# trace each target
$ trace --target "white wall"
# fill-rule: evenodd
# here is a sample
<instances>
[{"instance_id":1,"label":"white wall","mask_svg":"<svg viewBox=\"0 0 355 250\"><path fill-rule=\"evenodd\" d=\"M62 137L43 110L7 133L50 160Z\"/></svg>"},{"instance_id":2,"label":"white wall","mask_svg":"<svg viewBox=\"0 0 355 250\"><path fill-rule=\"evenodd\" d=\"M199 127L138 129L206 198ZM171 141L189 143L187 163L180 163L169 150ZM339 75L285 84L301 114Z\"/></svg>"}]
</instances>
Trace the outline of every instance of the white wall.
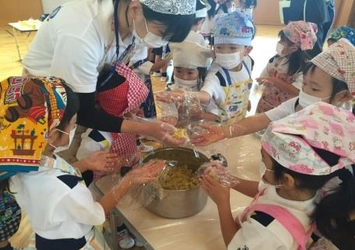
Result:
<instances>
[{"instance_id":1,"label":"white wall","mask_svg":"<svg viewBox=\"0 0 355 250\"><path fill-rule=\"evenodd\" d=\"M51 13L56 7L66 2L72 1L74 0L42 0L43 12L47 14Z\"/></svg>"}]
</instances>

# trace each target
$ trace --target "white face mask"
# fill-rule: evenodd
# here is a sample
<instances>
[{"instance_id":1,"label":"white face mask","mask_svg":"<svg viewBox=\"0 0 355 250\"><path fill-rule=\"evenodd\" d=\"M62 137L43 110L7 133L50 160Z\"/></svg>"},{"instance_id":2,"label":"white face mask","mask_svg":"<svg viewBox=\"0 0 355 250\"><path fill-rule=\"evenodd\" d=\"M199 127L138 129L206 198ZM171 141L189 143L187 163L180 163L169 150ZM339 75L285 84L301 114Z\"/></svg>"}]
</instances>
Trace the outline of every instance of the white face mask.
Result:
<instances>
[{"instance_id":1,"label":"white face mask","mask_svg":"<svg viewBox=\"0 0 355 250\"><path fill-rule=\"evenodd\" d=\"M260 190L264 189L268 187L273 187L277 188L283 186L281 185L274 185L269 183L265 180L264 176L267 171L270 172L274 172L273 170L267 169L265 163L261 161L259 171L260 177L259 188Z\"/></svg>"},{"instance_id":2,"label":"white face mask","mask_svg":"<svg viewBox=\"0 0 355 250\"><path fill-rule=\"evenodd\" d=\"M57 130L69 136L69 140L68 145L64 146L59 146L57 147L52 144L50 144L54 149L55 147L54 153L59 153L59 152L67 150L71 145L75 135L76 127L76 125L68 134L67 132L57 129Z\"/></svg>"},{"instance_id":3,"label":"white face mask","mask_svg":"<svg viewBox=\"0 0 355 250\"><path fill-rule=\"evenodd\" d=\"M284 52L282 52L284 48L284 44L283 46L279 41L276 46L276 51L278 56L279 54L280 57L284 57L286 55L282 53Z\"/></svg>"},{"instance_id":4,"label":"white face mask","mask_svg":"<svg viewBox=\"0 0 355 250\"><path fill-rule=\"evenodd\" d=\"M330 96L325 98L321 98L310 95L304 92L303 93L302 87L299 93L299 98L298 96L299 104L304 108L305 108L311 105L322 101L330 97Z\"/></svg>"},{"instance_id":5,"label":"white face mask","mask_svg":"<svg viewBox=\"0 0 355 250\"><path fill-rule=\"evenodd\" d=\"M240 52L234 52L236 53L232 53L226 54L216 53L216 62L221 66L226 69L232 69L236 67L241 63L241 59Z\"/></svg>"},{"instance_id":6,"label":"white face mask","mask_svg":"<svg viewBox=\"0 0 355 250\"><path fill-rule=\"evenodd\" d=\"M133 35L136 39L139 44L142 44L150 48L158 48L167 45L168 41L162 39L162 37L156 35L150 32L147 25L146 19L144 19L147 34L142 38L137 34L135 26L135 22L133 19L133 29L132 33Z\"/></svg>"},{"instance_id":7,"label":"white face mask","mask_svg":"<svg viewBox=\"0 0 355 250\"><path fill-rule=\"evenodd\" d=\"M186 80L179 78L175 76L174 75L174 80L177 85L191 88L195 87L197 84L197 79L193 80Z\"/></svg>"}]
</instances>

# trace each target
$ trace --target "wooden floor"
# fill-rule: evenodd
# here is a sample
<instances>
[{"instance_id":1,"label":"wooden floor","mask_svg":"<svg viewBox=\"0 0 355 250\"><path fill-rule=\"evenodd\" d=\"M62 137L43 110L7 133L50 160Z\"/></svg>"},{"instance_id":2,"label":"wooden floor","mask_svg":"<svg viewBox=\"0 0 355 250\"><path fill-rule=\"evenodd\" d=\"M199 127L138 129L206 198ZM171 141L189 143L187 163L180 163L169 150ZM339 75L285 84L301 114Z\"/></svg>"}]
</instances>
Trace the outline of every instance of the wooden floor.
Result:
<instances>
[{"instance_id":1,"label":"wooden floor","mask_svg":"<svg viewBox=\"0 0 355 250\"><path fill-rule=\"evenodd\" d=\"M251 55L255 61L254 69L252 74L253 78L257 77L265 66L269 58L275 54L276 43L278 39L277 35L282 26L257 26L257 34L252 44L254 48L252 49ZM0 81L10 76L18 76L22 74L22 66L16 48L15 40L13 36L11 27L0 27ZM29 240L31 233L30 227L27 217L22 222L20 231L11 239L15 246L25 246ZM29 34L26 33L18 34L20 52L23 57L27 52L26 40L28 44L30 44L36 32ZM159 91L164 89L166 83L161 81L159 77L152 77L154 91ZM255 109L257 101L260 95L254 85L251 97L253 110L249 113L253 113Z\"/></svg>"}]
</instances>

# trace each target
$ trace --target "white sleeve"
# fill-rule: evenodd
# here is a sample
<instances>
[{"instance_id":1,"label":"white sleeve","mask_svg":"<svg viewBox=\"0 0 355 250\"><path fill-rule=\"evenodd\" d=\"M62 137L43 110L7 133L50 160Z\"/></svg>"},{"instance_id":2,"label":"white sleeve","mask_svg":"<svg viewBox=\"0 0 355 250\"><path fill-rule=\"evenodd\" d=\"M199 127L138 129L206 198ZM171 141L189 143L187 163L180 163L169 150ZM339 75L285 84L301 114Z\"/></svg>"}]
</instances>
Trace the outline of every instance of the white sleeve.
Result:
<instances>
[{"instance_id":1,"label":"white sleeve","mask_svg":"<svg viewBox=\"0 0 355 250\"><path fill-rule=\"evenodd\" d=\"M79 184L72 188L71 192L64 196L57 204L55 210L55 216L61 221L72 220L83 224L92 225L98 225L102 224L105 220L105 214L103 208L99 203L94 201L92 194L86 186L79 183Z\"/></svg>"},{"instance_id":2,"label":"white sleeve","mask_svg":"<svg viewBox=\"0 0 355 250\"><path fill-rule=\"evenodd\" d=\"M295 107L298 97L295 97L282 103L278 106L266 112L265 111L265 115L272 121L275 121L283 118L291 114L295 113Z\"/></svg>"},{"instance_id":3,"label":"white sleeve","mask_svg":"<svg viewBox=\"0 0 355 250\"><path fill-rule=\"evenodd\" d=\"M151 69L153 65L153 63L149 61L146 61L137 68L139 71L146 75L150 75Z\"/></svg>"},{"instance_id":4,"label":"white sleeve","mask_svg":"<svg viewBox=\"0 0 355 250\"><path fill-rule=\"evenodd\" d=\"M110 149L106 147L101 143L96 141L89 137L88 134L93 130L89 129L89 131L88 131L83 134L82 135L82 139L76 155L76 157L79 161L80 160L86 157L91 153L101 150L106 150Z\"/></svg>"},{"instance_id":5,"label":"white sleeve","mask_svg":"<svg viewBox=\"0 0 355 250\"><path fill-rule=\"evenodd\" d=\"M231 241L228 246L228 250L240 250L244 249L257 250L267 250L278 249L283 250L290 249L290 245L292 245L292 243L288 246L283 243L285 242L280 241L279 237L281 236L276 237L275 233L271 232L268 227L264 226L255 220L253 219L248 219L247 221L242 223L241 227L237 233L236 233Z\"/></svg>"},{"instance_id":6,"label":"white sleeve","mask_svg":"<svg viewBox=\"0 0 355 250\"><path fill-rule=\"evenodd\" d=\"M293 83L291 84L295 87L300 90L302 88L303 82L303 73L301 70L299 73L298 71L295 75L295 79Z\"/></svg>"},{"instance_id":7,"label":"white sleeve","mask_svg":"<svg viewBox=\"0 0 355 250\"><path fill-rule=\"evenodd\" d=\"M55 47L50 71L50 75L61 77L67 82L74 92L81 93L90 93L95 91L97 82L98 72L97 68L100 62L102 56L100 52L97 48L97 44L75 36L73 35L65 35L61 36L58 36L58 40Z\"/></svg>"},{"instance_id":8,"label":"white sleeve","mask_svg":"<svg viewBox=\"0 0 355 250\"><path fill-rule=\"evenodd\" d=\"M209 71L207 75L203 84L203 86L200 91L202 91L207 92L210 96L210 101L215 100L217 105L223 102L223 90L221 90L221 86L220 85L219 80L213 71Z\"/></svg>"},{"instance_id":9,"label":"white sleeve","mask_svg":"<svg viewBox=\"0 0 355 250\"><path fill-rule=\"evenodd\" d=\"M203 91L208 93L210 97L210 99L208 103L203 105L206 112L209 112L215 115L219 115L219 110L218 108L219 104L223 103L223 99L221 93L221 89L220 84L218 79L215 75L215 72L211 71L209 71L204 82L204 84L200 91Z\"/></svg>"}]
</instances>

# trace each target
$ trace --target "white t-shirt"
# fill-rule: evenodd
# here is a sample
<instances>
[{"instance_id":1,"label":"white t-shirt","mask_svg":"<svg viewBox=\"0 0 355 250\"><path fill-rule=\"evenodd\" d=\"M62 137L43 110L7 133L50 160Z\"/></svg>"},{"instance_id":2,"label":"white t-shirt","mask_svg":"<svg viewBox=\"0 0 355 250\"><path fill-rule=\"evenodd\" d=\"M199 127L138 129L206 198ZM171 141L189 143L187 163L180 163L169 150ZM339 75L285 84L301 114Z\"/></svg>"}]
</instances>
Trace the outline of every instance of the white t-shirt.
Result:
<instances>
[{"instance_id":1,"label":"white t-shirt","mask_svg":"<svg viewBox=\"0 0 355 250\"><path fill-rule=\"evenodd\" d=\"M220 82L215 73L221 68L218 64L214 62L208 72L201 90L207 92L211 98L209 103L206 108L206 112L209 112L218 115L219 113L219 106L225 102L226 96L223 88L220 84ZM245 67L242 63L242 69L237 72L232 71L228 71L230 75L232 84L233 83L249 80L250 76L247 69ZM244 59L248 68L251 73L251 61L249 57L242 58Z\"/></svg>"},{"instance_id":2,"label":"white t-shirt","mask_svg":"<svg viewBox=\"0 0 355 250\"><path fill-rule=\"evenodd\" d=\"M86 158L89 154L99 150L102 151L109 150L112 144L112 137L110 132L109 132L94 130L94 134L90 134L93 130L93 129L88 128L81 136L81 142L77 152L76 157L79 160Z\"/></svg>"},{"instance_id":3,"label":"white t-shirt","mask_svg":"<svg viewBox=\"0 0 355 250\"><path fill-rule=\"evenodd\" d=\"M105 220L105 214L101 205L93 200L93 197L90 191L86 186L84 182L80 182L72 187L59 179L60 176L73 177L74 176L63 172L59 169L55 168L40 167L38 172L21 173L14 176L10 179L10 186L18 203L23 211L28 215L31 225L35 233L46 239L79 238L83 237L92 229L93 225L101 225ZM56 161L60 164L65 161L57 155ZM66 164L71 167L67 162Z\"/></svg>"},{"instance_id":4,"label":"white t-shirt","mask_svg":"<svg viewBox=\"0 0 355 250\"><path fill-rule=\"evenodd\" d=\"M266 225L262 225L261 223L249 216L246 221L243 222L238 232L237 232L228 246L228 250L247 249L254 250L296 250L298 246L294 239L287 229L275 219ZM275 187L268 187L263 195L258 198L258 203L277 205L286 209L290 212L297 218L307 231L311 222L310 216L315 208L315 197L309 200L303 201L295 201L284 199L277 194Z\"/></svg>"},{"instance_id":5,"label":"white t-shirt","mask_svg":"<svg viewBox=\"0 0 355 250\"><path fill-rule=\"evenodd\" d=\"M265 115L272 121L276 121L285 117L296 112L295 108L298 97L294 97L284 102L278 106L270 110L265 112Z\"/></svg>"},{"instance_id":6,"label":"white t-shirt","mask_svg":"<svg viewBox=\"0 0 355 250\"><path fill-rule=\"evenodd\" d=\"M113 0L83 0L81 1L73 1L63 4L50 14L49 18L45 20L36 35L26 56L23 61L23 66L31 75L42 76L47 76L52 75L63 78L75 92L82 93L90 93L96 91L97 78L100 71L105 63L112 63L116 58L116 46L113 24ZM132 35L126 37L123 42L119 37L119 52L122 53L132 42Z\"/></svg>"}]
</instances>

